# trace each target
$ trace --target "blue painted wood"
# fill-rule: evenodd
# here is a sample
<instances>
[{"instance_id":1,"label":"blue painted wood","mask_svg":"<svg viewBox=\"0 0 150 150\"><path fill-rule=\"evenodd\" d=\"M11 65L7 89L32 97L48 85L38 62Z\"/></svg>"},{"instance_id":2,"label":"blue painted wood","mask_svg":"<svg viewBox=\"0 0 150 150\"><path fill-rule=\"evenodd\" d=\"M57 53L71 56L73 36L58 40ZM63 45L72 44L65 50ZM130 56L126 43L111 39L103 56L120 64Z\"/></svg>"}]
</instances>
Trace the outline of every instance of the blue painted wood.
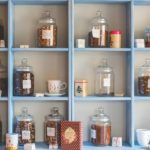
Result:
<instances>
[{"instance_id":1,"label":"blue painted wood","mask_svg":"<svg viewBox=\"0 0 150 150\"><path fill-rule=\"evenodd\" d=\"M142 51L140 52L145 51L150 51L150 48L134 48L134 51Z\"/></svg>"},{"instance_id":2,"label":"blue painted wood","mask_svg":"<svg viewBox=\"0 0 150 150\"><path fill-rule=\"evenodd\" d=\"M8 48L0 48L0 52L7 52L8 50Z\"/></svg>"},{"instance_id":3,"label":"blue painted wood","mask_svg":"<svg viewBox=\"0 0 150 150\"><path fill-rule=\"evenodd\" d=\"M113 3L122 3L131 2L131 0L75 0L75 3L105 3L107 4L110 3L108 4Z\"/></svg>"},{"instance_id":4,"label":"blue painted wood","mask_svg":"<svg viewBox=\"0 0 150 150\"><path fill-rule=\"evenodd\" d=\"M8 2L8 0L0 0L0 4L7 4Z\"/></svg>"},{"instance_id":5,"label":"blue painted wood","mask_svg":"<svg viewBox=\"0 0 150 150\"><path fill-rule=\"evenodd\" d=\"M150 96L136 96L134 97L135 101L150 101Z\"/></svg>"},{"instance_id":6,"label":"blue painted wood","mask_svg":"<svg viewBox=\"0 0 150 150\"><path fill-rule=\"evenodd\" d=\"M148 0L134 0L134 5L150 5L150 1Z\"/></svg>"},{"instance_id":7,"label":"blue painted wood","mask_svg":"<svg viewBox=\"0 0 150 150\"><path fill-rule=\"evenodd\" d=\"M8 97L0 97L0 101L8 101Z\"/></svg>"}]
</instances>

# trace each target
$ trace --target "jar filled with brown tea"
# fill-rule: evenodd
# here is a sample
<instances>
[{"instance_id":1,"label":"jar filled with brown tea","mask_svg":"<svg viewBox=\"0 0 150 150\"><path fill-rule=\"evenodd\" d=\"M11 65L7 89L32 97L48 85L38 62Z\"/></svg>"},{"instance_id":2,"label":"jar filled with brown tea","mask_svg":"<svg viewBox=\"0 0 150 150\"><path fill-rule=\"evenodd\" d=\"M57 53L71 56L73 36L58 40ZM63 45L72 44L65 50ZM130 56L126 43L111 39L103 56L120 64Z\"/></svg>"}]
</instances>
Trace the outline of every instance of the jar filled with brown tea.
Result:
<instances>
[{"instance_id":1,"label":"jar filled with brown tea","mask_svg":"<svg viewBox=\"0 0 150 150\"><path fill-rule=\"evenodd\" d=\"M108 25L106 20L103 16L102 18L102 13L101 11L97 11L97 16L93 19L92 24L92 28L88 35L88 43L90 44L87 44L91 47L96 47L94 48L103 47L107 47L108 45Z\"/></svg>"},{"instance_id":2,"label":"jar filled with brown tea","mask_svg":"<svg viewBox=\"0 0 150 150\"><path fill-rule=\"evenodd\" d=\"M91 142L96 146L105 146L110 144L111 140L111 122L108 116L104 113L104 109L102 108L98 108L97 113L92 117L91 132Z\"/></svg>"},{"instance_id":3,"label":"jar filled with brown tea","mask_svg":"<svg viewBox=\"0 0 150 150\"><path fill-rule=\"evenodd\" d=\"M64 116L60 115L59 110L57 107L53 107L51 111L51 115L50 113L47 117L46 115L45 122L45 126L44 124L45 130L44 128L45 132L44 132L45 134L45 141L48 145L49 143L49 148L56 149L60 146L60 124L63 119L63 117Z\"/></svg>"},{"instance_id":4,"label":"jar filled with brown tea","mask_svg":"<svg viewBox=\"0 0 150 150\"><path fill-rule=\"evenodd\" d=\"M19 143L21 145L23 145L27 143L34 143L35 141L35 125L33 119L33 117L32 116L28 114L28 110L25 106L23 109L22 107L22 114L16 117L15 133L18 133Z\"/></svg>"},{"instance_id":5,"label":"jar filled with brown tea","mask_svg":"<svg viewBox=\"0 0 150 150\"><path fill-rule=\"evenodd\" d=\"M22 59L22 63L21 65L16 67L14 73L14 95L17 96L32 96L34 93L34 76L32 72L32 67L27 64L27 59L25 58Z\"/></svg>"},{"instance_id":6,"label":"jar filled with brown tea","mask_svg":"<svg viewBox=\"0 0 150 150\"><path fill-rule=\"evenodd\" d=\"M146 59L145 62L146 63L139 68L138 81L138 93L141 95L150 95L150 59Z\"/></svg>"},{"instance_id":7,"label":"jar filled with brown tea","mask_svg":"<svg viewBox=\"0 0 150 150\"><path fill-rule=\"evenodd\" d=\"M39 22L38 35L38 45L39 47L48 48L52 47L52 48L57 46L57 27L55 19L51 17L50 12L48 11L44 12L43 11L42 17Z\"/></svg>"}]
</instances>

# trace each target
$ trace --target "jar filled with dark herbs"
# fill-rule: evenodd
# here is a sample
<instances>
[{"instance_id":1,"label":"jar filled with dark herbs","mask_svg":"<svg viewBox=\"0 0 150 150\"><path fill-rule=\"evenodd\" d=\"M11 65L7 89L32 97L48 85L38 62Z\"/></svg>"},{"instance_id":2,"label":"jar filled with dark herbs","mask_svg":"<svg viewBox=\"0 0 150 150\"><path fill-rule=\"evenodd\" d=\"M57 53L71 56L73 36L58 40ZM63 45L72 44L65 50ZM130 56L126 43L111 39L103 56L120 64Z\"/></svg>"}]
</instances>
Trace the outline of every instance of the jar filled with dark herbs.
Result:
<instances>
[{"instance_id":1,"label":"jar filled with dark herbs","mask_svg":"<svg viewBox=\"0 0 150 150\"><path fill-rule=\"evenodd\" d=\"M107 47L108 45L108 25L106 20L103 16L102 18L102 13L101 11L97 11L97 17L94 18L92 22L92 28L88 35L88 43L90 44L87 44L91 47L96 47L94 48L103 47Z\"/></svg>"},{"instance_id":2,"label":"jar filled with dark herbs","mask_svg":"<svg viewBox=\"0 0 150 150\"><path fill-rule=\"evenodd\" d=\"M92 117L91 132L91 142L96 146L106 146L110 144L111 140L111 122L109 117L104 113L104 109L102 108L98 108L97 113Z\"/></svg>"},{"instance_id":3,"label":"jar filled with dark herbs","mask_svg":"<svg viewBox=\"0 0 150 150\"><path fill-rule=\"evenodd\" d=\"M22 107L22 114L16 117L15 133L18 133L19 143L21 145L23 145L27 143L34 143L35 141L35 125L33 119L33 117L32 116L28 114L28 110L25 106L23 109Z\"/></svg>"},{"instance_id":4,"label":"jar filled with dark herbs","mask_svg":"<svg viewBox=\"0 0 150 150\"><path fill-rule=\"evenodd\" d=\"M141 95L146 95L144 96L149 95L150 95L150 59L149 58L145 60L145 64L143 65L139 68L138 83L138 93Z\"/></svg>"},{"instance_id":5,"label":"jar filled with dark herbs","mask_svg":"<svg viewBox=\"0 0 150 150\"><path fill-rule=\"evenodd\" d=\"M51 12L47 11L42 13L42 17L39 22L38 35L38 45L39 47L48 48L52 48L57 46L57 27L55 19L51 17L50 13Z\"/></svg>"},{"instance_id":6,"label":"jar filled with dark herbs","mask_svg":"<svg viewBox=\"0 0 150 150\"><path fill-rule=\"evenodd\" d=\"M7 96L8 94L8 81L7 72L7 68L4 64L3 66L2 62L0 58L0 96Z\"/></svg>"},{"instance_id":7,"label":"jar filled with dark herbs","mask_svg":"<svg viewBox=\"0 0 150 150\"><path fill-rule=\"evenodd\" d=\"M49 143L49 148L56 149L60 146L61 141L60 140L60 124L63 119L63 116L59 113L59 109L57 107L53 107L51 111L51 115L50 113L47 117L46 115L44 128L45 132L44 131L45 135L45 141L48 145Z\"/></svg>"},{"instance_id":8,"label":"jar filled with dark herbs","mask_svg":"<svg viewBox=\"0 0 150 150\"><path fill-rule=\"evenodd\" d=\"M32 72L32 67L27 64L27 59L25 58L22 59L22 63L21 65L16 67L14 73L14 95L17 96L32 96L34 93L34 76Z\"/></svg>"}]
</instances>

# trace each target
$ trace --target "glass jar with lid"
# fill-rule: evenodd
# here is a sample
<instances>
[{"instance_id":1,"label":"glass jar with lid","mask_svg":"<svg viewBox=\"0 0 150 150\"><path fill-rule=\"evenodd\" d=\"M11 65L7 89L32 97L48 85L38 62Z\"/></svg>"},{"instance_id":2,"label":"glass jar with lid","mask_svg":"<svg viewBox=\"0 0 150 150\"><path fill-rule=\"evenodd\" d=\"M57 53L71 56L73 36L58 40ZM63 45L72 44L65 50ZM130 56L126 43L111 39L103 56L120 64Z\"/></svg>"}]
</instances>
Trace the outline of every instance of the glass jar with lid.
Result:
<instances>
[{"instance_id":1,"label":"glass jar with lid","mask_svg":"<svg viewBox=\"0 0 150 150\"><path fill-rule=\"evenodd\" d=\"M29 114L28 113L28 109L25 107L23 107L22 110L22 114L16 117L15 133L18 133L19 139L19 144L22 145L26 144L27 143L34 143L35 141L35 125L33 119L33 117Z\"/></svg>"},{"instance_id":2,"label":"glass jar with lid","mask_svg":"<svg viewBox=\"0 0 150 150\"><path fill-rule=\"evenodd\" d=\"M107 47L108 45L108 25L106 19L102 16L102 12L101 11L97 11L96 15L98 15L93 19L92 24L92 28L88 35L88 42L90 47Z\"/></svg>"},{"instance_id":3,"label":"glass jar with lid","mask_svg":"<svg viewBox=\"0 0 150 150\"><path fill-rule=\"evenodd\" d=\"M138 70L139 70L138 77L138 93L141 95L150 95L150 59L148 58L149 59L145 59L145 64L141 66Z\"/></svg>"},{"instance_id":4,"label":"glass jar with lid","mask_svg":"<svg viewBox=\"0 0 150 150\"><path fill-rule=\"evenodd\" d=\"M14 73L14 95L17 96L32 96L34 93L34 76L32 72L32 67L27 64L28 60L27 62L27 58L23 58L22 60L22 64L21 65L16 67Z\"/></svg>"},{"instance_id":5,"label":"glass jar with lid","mask_svg":"<svg viewBox=\"0 0 150 150\"><path fill-rule=\"evenodd\" d=\"M97 112L92 118L91 131L91 142L96 146L105 146L110 144L111 140L111 121L109 117L110 116L108 116L104 113L104 109L103 108L99 108L98 107Z\"/></svg>"},{"instance_id":6,"label":"glass jar with lid","mask_svg":"<svg viewBox=\"0 0 150 150\"><path fill-rule=\"evenodd\" d=\"M57 107L53 107L51 110L51 114L49 114L49 115L45 117L45 130L44 128L45 132L44 131L45 135L45 142L50 145L48 146L53 149L57 149L60 145L60 124L63 119L63 116L59 113L59 109Z\"/></svg>"},{"instance_id":7,"label":"glass jar with lid","mask_svg":"<svg viewBox=\"0 0 150 150\"><path fill-rule=\"evenodd\" d=\"M7 72L7 68L4 64L3 66L2 62L0 58L0 90L1 94L0 95L3 96L7 96L8 94L8 83Z\"/></svg>"},{"instance_id":8,"label":"glass jar with lid","mask_svg":"<svg viewBox=\"0 0 150 150\"><path fill-rule=\"evenodd\" d=\"M108 59L103 58L105 59L102 59L101 65L98 66L96 70L96 74L95 87L95 94L98 96L113 96L114 94L114 77L113 68L108 65L107 60Z\"/></svg>"},{"instance_id":9,"label":"glass jar with lid","mask_svg":"<svg viewBox=\"0 0 150 150\"><path fill-rule=\"evenodd\" d=\"M51 12L47 11L42 13L42 17L39 21L38 36L38 46L41 47L46 47L44 48L52 47L52 48L57 46L57 27L55 19L51 17L50 13Z\"/></svg>"}]
</instances>

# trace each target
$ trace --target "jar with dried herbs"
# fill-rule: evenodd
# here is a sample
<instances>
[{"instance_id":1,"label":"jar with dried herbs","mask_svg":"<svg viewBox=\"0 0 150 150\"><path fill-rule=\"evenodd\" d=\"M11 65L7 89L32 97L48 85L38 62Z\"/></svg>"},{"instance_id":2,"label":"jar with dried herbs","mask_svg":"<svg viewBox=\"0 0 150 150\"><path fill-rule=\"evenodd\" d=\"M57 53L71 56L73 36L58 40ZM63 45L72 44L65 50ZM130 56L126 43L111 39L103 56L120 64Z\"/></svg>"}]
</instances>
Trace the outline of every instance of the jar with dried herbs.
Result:
<instances>
[{"instance_id":1,"label":"jar with dried herbs","mask_svg":"<svg viewBox=\"0 0 150 150\"><path fill-rule=\"evenodd\" d=\"M57 27L55 19L51 17L50 13L51 12L47 11L42 13L42 17L39 22L38 35L38 45L39 47L48 48L52 47L52 48L57 46Z\"/></svg>"},{"instance_id":2,"label":"jar with dried herbs","mask_svg":"<svg viewBox=\"0 0 150 150\"><path fill-rule=\"evenodd\" d=\"M53 107L51 111L51 115L50 113L47 117L46 115L45 122L45 126L44 124L45 130L44 128L45 132L44 132L45 134L45 142L50 145L48 146L53 149L57 149L60 145L60 124L63 119L63 116L59 113L59 109L57 107Z\"/></svg>"},{"instance_id":3,"label":"jar with dried herbs","mask_svg":"<svg viewBox=\"0 0 150 150\"><path fill-rule=\"evenodd\" d=\"M35 125L33 119L33 117L32 116L28 114L28 110L25 106L23 109L22 107L22 114L16 117L15 133L18 133L19 143L21 145L23 145L27 143L34 143L35 141Z\"/></svg>"}]
</instances>

